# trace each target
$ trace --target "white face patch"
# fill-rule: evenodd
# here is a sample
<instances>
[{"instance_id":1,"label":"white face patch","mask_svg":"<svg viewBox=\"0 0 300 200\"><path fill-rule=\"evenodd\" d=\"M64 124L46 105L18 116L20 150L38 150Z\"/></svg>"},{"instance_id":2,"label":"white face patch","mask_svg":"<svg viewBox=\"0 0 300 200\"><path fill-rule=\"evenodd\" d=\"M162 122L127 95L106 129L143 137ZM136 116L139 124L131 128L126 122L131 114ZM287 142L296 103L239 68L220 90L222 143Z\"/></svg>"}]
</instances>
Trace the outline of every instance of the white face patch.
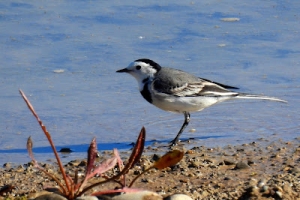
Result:
<instances>
[{"instance_id":1,"label":"white face patch","mask_svg":"<svg viewBox=\"0 0 300 200\"><path fill-rule=\"evenodd\" d=\"M130 63L127 69L130 70L129 74L130 74L137 80L139 85L139 89L141 90L144 84L143 81L144 80L148 78L152 78L157 71L157 70L150 65L144 62L137 61L139 62L134 62Z\"/></svg>"}]
</instances>

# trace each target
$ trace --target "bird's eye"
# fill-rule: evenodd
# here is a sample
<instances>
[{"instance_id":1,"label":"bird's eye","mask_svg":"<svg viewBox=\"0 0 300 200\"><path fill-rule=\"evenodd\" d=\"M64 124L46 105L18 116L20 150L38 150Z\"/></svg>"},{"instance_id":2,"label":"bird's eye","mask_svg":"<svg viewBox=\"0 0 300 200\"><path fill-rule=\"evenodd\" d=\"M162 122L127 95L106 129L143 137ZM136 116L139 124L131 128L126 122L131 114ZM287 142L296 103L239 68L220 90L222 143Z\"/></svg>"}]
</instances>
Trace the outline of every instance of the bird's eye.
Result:
<instances>
[{"instance_id":1,"label":"bird's eye","mask_svg":"<svg viewBox=\"0 0 300 200\"><path fill-rule=\"evenodd\" d=\"M136 65L136 69L139 70L141 69L141 66L138 65L137 67Z\"/></svg>"}]
</instances>

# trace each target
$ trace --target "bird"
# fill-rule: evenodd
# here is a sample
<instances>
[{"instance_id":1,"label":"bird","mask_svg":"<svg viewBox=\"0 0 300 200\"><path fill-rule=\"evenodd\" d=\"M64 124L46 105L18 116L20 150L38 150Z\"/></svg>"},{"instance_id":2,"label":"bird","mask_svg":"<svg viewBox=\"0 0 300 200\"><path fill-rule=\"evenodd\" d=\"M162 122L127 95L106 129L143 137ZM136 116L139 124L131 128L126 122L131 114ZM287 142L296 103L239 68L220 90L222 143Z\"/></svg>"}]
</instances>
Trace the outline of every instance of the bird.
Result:
<instances>
[{"instance_id":1,"label":"bird","mask_svg":"<svg viewBox=\"0 0 300 200\"><path fill-rule=\"evenodd\" d=\"M133 76L137 80L140 93L146 101L163 110L175 113L180 113L184 115L184 121L179 131L174 139L170 142L170 146L175 146L179 141L179 137L190 122L190 113L200 111L213 105L222 102L233 99L252 99L267 100L287 103L287 101L274 97L252 94L235 92L239 88L212 81L208 79L198 77L194 75L175 68L163 67L153 60L146 58L141 58L130 63L128 67L115 71L119 73L127 73Z\"/></svg>"}]
</instances>

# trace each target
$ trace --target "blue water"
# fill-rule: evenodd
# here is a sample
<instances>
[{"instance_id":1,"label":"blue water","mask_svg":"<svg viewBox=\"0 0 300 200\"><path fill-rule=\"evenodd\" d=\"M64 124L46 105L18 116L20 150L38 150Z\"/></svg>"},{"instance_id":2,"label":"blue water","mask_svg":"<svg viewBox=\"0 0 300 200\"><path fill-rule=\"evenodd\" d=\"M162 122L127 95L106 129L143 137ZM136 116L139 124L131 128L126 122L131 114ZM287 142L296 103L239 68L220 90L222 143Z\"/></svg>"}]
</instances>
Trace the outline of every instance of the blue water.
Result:
<instances>
[{"instance_id":1,"label":"blue water","mask_svg":"<svg viewBox=\"0 0 300 200\"><path fill-rule=\"evenodd\" d=\"M30 160L26 152L26 140L31 135L33 140L37 159L42 161L53 157L46 139L36 121L19 95L18 89L22 89L28 97L51 134L54 141L58 148L69 147L75 152L66 156L66 160L84 156L88 145L93 137L97 137L98 149L109 150L113 148L128 149L135 140L142 126L147 128L147 144L151 144L154 140L165 143L174 138L183 121L183 116L162 111L144 101L137 89L137 82L130 75L114 73L117 70L125 67L133 60L146 57L154 60L162 65L185 70L198 76L239 87L245 92L274 96L287 100L288 104L257 101L234 101L220 104L198 113L192 113L190 124L181 139L196 138L196 145L218 146L248 142L261 138L290 140L299 136L300 86L300 18L299 14L300 4L299 0L283 1L214 1L210 0L198 2L190 1L159 1L139 2L128 0L119 1L1 1L0 6L0 142L0 164L7 162L24 163ZM238 18L239 21L227 22L221 18ZM62 68L63 73L54 73ZM188 131L196 128L196 132Z\"/></svg>"}]
</instances>

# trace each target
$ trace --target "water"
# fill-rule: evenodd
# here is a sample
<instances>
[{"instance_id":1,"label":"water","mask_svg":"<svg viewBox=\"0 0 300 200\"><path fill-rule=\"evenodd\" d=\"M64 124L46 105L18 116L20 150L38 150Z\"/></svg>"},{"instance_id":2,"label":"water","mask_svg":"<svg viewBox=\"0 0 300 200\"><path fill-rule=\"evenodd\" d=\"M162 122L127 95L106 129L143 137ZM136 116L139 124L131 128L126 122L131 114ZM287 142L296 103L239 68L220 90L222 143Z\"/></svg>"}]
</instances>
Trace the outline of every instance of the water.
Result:
<instances>
[{"instance_id":1,"label":"water","mask_svg":"<svg viewBox=\"0 0 300 200\"><path fill-rule=\"evenodd\" d=\"M84 156L88 145L93 137L97 137L98 149L109 150L113 148L128 149L135 140L142 126L146 127L148 145L154 140L165 143L174 138L183 121L183 116L162 111L145 102L137 90L137 82L128 75L115 73L116 70L126 67L133 60L146 57L154 60L162 65L181 69L202 77L238 87L244 92L263 94L274 96L287 100L288 104L257 101L234 101L220 104L198 113L192 113L190 124L181 139L196 138L197 145L218 146L247 142L261 138L290 140L299 136L299 122L300 50L299 1L253 1L249 2L235 1L182 1L178 2L164 1L139 2L127 0L128 1L29 1L5 1L0 3L0 91L0 165L6 162L23 163L30 161L25 148L27 138L31 136L34 143L34 151L38 160L43 161L53 157L46 139L34 118L18 93L18 89L22 89L28 97L51 134L54 141L58 148L69 147L76 152L66 156L66 160ZM238 18L240 21L226 22L221 18ZM63 69L64 73L54 73L58 69ZM196 129L194 133L187 130Z\"/></svg>"}]
</instances>

